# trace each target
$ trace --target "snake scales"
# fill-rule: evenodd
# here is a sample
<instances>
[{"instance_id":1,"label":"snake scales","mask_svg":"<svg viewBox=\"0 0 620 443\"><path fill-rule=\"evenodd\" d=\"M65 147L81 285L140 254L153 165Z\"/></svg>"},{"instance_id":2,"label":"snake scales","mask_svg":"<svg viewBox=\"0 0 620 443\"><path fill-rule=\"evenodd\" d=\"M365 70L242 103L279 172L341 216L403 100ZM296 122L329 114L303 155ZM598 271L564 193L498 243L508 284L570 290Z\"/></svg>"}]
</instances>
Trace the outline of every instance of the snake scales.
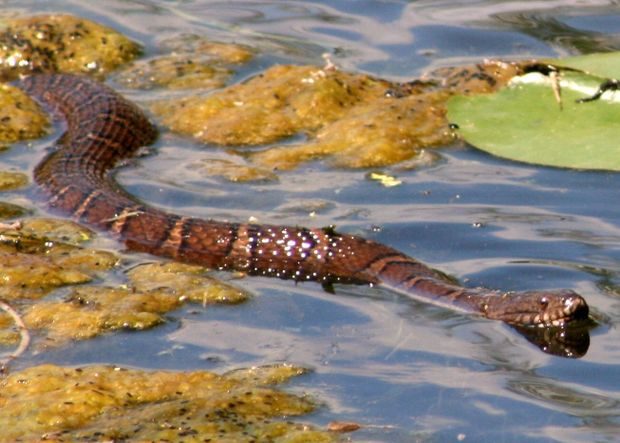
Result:
<instances>
[{"instance_id":1,"label":"snake scales","mask_svg":"<svg viewBox=\"0 0 620 443\"><path fill-rule=\"evenodd\" d=\"M239 270L252 275L261 275L301 281L312 280L326 284L339 283L380 284L413 297L517 325L561 326L571 320L588 318L588 306L583 298L571 290L537 291L505 293L481 288L464 288L448 280L440 273L390 247L356 236L337 233L332 229L234 223L180 216L150 207L138 201L117 185L112 176L113 168L122 161L132 157L140 147L151 144L157 136L156 130L139 108L108 87L84 77L59 74L41 74L24 79L17 85L66 122L66 131L57 143L57 147L35 168L35 180L46 193L51 206L87 224L110 232L122 240L128 249L223 270Z\"/></svg>"}]
</instances>

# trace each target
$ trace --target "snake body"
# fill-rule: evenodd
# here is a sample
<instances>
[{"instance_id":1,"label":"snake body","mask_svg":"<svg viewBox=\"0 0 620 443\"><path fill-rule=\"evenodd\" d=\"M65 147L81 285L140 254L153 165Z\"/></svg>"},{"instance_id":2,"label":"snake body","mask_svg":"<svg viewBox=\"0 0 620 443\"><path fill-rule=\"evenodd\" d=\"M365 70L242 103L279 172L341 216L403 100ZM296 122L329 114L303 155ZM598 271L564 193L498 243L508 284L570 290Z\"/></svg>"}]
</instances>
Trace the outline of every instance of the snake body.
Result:
<instances>
[{"instance_id":1,"label":"snake body","mask_svg":"<svg viewBox=\"0 0 620 443\"><path fill-rule=\"evenodd\" d=\"M66 131L58 141L56 148L35 168L34 177L45 193L50 206L96 228L110 232L121 240L128 249L222 270L238 270L249 274L275 277L300 281L312 280L328 285L335 283L380 284L413 297L517 325L559 325L588 316L588 306L583 298L571 290L535 291L506 293L480 288L467 288L459 286L439 272L388 246L356 236L337 233L333 229L235 223L175 215L143 204L121 188L113 179L114 167L134 156L139 148L150 144L157 138L157 131L138 107L105 85L84 77L60 74L40 74L21 80L18 86L58 117L65 120Z\"/></svg>"}]
</instances>

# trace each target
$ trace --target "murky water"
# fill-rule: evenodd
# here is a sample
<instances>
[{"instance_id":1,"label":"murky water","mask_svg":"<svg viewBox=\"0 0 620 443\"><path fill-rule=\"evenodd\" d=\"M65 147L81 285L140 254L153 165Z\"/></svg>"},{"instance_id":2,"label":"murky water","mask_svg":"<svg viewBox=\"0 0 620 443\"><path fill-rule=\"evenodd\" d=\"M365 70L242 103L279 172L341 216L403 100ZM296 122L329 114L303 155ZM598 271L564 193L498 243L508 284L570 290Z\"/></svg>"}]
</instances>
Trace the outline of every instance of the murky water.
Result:
<instances>
[{"instance_id":1,"label":"murky water","mask_svg":"<svg viewBox=\"0 0 620 443\"><path fill-rule=\"evenodd\" d=\"M256 294L252 302L232 307L189 308L175 313L167 325L142 334L116 334L36 356L32 360L76 364L101 362L157 368L226 370L235 367L287 361L316 369L313 374L294 381L289 389L314 395L326 405L307 420L321 425L333 420L353 420L368 426L350 437L355 441L516 441L615 441L620 428L620 337L616 327L620 324L620 215L618 194L620 174L583 172L525 166L493 158L470 147L456 146L441 151L442 162L418 171L387 169L404 183L391 189L364 178L366 171L336 171L318 163L281 175L278 184L234 185L200 175L187 167L205 149L167 135L159 143L160 154L121 174L122 182L141 198L177 212L244 221L253 216L262 222L320 226L336 223L341 231L357 233L390 244L470 284L510 290L565 287L579 291L588 299L599 325L592 330L589 351L580 359L557 358L541 351L507 326L408 300L390 293L358 287L337 288L336 296L324 293L318 285L249 278L238 283ZM411 79L431 67L476 61L486 57L517 58L561 55L620 49L620 11L613 1L391 1L369 0L305 1L4 1L5 8L20 12L69 11L112 26L144 44L147 55L156 51L158 41L181 32L202 34L220 40L248 43L264 53L235 79L240 80L276 62L322 64L325 51L340 67L395 79ZM5 161L33 164L24 154L16 154ZM138 102L154 97L130 93Z\"/></svg>"}]
</instances>

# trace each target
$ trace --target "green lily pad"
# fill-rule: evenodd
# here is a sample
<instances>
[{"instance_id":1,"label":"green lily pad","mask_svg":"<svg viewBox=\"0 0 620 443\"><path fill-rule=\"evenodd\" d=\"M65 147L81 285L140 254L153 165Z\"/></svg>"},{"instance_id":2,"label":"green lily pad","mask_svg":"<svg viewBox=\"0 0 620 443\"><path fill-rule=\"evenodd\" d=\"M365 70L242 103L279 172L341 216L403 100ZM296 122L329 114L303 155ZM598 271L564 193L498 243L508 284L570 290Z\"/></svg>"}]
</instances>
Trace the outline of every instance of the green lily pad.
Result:
<instances>
[{"instance_id":1,"label":"green lily pad","mask_svg":"<svg viewBox=\"0 0 620 443\"><path fill-rule=\"evenodd\" d=\"M473 146L497 156L522 162L558 167L585 169L620 170L620 147L617 142L620 118L620 92L607 92L599 100L586 103L576 103L577 99L592 95L604 79L579 72L563 72L561 78L562 106L557 102L549 78L536 73L514 78L507 87L493 94L466 97L462 96L453 97L448 103L448 116L450 121L457 124L463 138Z\"/></svg>"},{"instance_id":2,"label":"green lily pad","mask_svg":"<svg viewBox=\"0 0 620 443\"><path fill-rule=\"evenodd\" d=\"M555 66L576 69L583 71L587 73L605 78L616 78L620 77L620 52L612 52L608 53L599 53L576 56L559 59L550 59L545 61Z\"/></svg>"}]
</instances>

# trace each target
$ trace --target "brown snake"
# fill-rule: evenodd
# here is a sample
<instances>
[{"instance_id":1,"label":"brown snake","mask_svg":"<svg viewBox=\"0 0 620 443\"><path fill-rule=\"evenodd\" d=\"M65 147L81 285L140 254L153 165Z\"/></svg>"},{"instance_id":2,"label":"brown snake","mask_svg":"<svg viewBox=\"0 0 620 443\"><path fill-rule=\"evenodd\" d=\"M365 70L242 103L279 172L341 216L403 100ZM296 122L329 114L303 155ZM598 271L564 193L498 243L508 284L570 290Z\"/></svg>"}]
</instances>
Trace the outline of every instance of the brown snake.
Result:
<instances>
[{"instance_id":1,"label":"brown snake","mask_svg":"<svg viewBox=\"0 0 620 443\"><path fill-rule=\"evenodd\" d=\"M151 144L157 136L157 131L140 109L111 89L95 81L83 77L59 74L41 74L24 79L17 85L67 123L66 131L57 143L57 149L52 152L35 168L35 180L46 193L51 207L59 210L86 224L108 231L123 241L128 249L222 270L238 270L253 275L261 275L301 281L311 280L326 284L339 283L380 284L416 299L424 300L517 325L562 326L568 321L588 318L588 305L582 297L571 290L513 292L507 293L480 288L467 288L456 285L439 272L392 248L357 236L340 234L329 228L308 229L300 227L233 223L175 215L148 206L138 201L117 185L113 178L113 168L122 161L131 158L139 148Z\"/></svg>"}]
</instances>

